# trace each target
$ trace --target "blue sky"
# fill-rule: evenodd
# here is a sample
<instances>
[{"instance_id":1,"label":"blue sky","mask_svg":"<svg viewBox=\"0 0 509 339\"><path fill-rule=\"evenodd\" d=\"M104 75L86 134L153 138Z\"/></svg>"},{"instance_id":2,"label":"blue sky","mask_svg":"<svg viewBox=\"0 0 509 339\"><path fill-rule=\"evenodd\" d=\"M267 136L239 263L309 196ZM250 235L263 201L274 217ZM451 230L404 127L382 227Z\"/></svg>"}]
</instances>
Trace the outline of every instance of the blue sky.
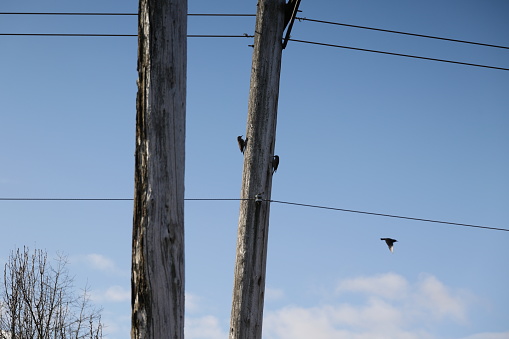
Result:
<instances>
[{"instance_id":1,"label":"blue sky","mask_svg":"<svg viewBox=\"0 0 509 339\"><path fill-rule=\"evenodd\" d=\"M284 201L503 228L509 228L509 94L509 72L290 42L283 55L276 146L281 162L273 181L272 199ZM509 232L436 224L272 203L271 210L264 331L264 339L366 339L508 339ZM1 198L133 198L137 40L132 37L56 37L0 36L2 78L0 82L2 162L0 170ZM0 261L4 262L12 249L25 245L68 254L77 287L89 282L95 304L102 305L108 339L128 338L130 326L130 281L132 201L0 201ZM239 198L243 158L236 145L236 135L245 134L252 48L246 38L216 39L189 38L186 159L186 198ZM228 333L239 204L235 201L187 201L186 206L186 337L192 339L224 339ZM302 0L300 17L509 46L509 3L505 1L348 1ZM295 23L291 37L298 39L509 68L509 51L505 50L301 21ZM94 33L137 34L137 17L0 16L0 33ZM137 12L138 1L25 1L2 1L0 12ZM188 34L252 34L255 18L189 17ZM189 1L189 13L256 13L256 1ZM399 240L392 255L380 237L392 237Z\"/></svg>"}]
</instances>

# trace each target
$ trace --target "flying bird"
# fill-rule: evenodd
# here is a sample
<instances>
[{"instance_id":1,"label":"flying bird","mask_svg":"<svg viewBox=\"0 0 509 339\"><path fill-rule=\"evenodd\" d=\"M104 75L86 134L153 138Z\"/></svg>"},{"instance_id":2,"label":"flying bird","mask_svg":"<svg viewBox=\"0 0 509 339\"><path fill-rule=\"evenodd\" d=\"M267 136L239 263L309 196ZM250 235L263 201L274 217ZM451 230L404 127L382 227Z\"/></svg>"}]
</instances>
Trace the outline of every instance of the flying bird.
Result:
<instances>
[{"instance_id":1,"label":"flying bird","mask_svg":"<svg viewBox=\"0 0 509 339\"><path fill-rule=\"evenodd\" d=\"M381 240L385 240L386 243L389 248L390 251L393 252L394 243L398 241L397 240L390 238L381 238Z\"/></svg>"},{"instance_id":2,"label":"flying bird","mask_svg":"<svg viewBox=\"0 0 509 339\"><path fill-rule=\"evenodd\" d=\"M279 157L278 155L274 155L272 161L272 173L276 172L279 164Z\"/></svg>"},{"instance_id":3,"label":"flying bird","mask_svg":"<svg viewBox=\"0 0 509 339\"><path fill-rule=\"evenodd\" d=\"M240 151L241 151L243 154L246 147L248 139L247 136L245 140L241 137L243 136L238 136L237 139Z\"/></svg>"}]
</instances>

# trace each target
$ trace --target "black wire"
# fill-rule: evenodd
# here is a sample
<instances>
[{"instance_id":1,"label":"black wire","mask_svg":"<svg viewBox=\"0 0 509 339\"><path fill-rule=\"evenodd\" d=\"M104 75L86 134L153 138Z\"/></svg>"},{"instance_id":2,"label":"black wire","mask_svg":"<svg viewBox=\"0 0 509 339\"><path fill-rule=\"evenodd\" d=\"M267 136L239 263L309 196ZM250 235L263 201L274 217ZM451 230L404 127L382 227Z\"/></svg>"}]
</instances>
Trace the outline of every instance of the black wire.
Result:
<instances>
[{"instance_id":1,"label":"black wire","mask_svg":"<svg viewBox=\"0 0 509 339\"><path fill-rule=\"evenodd\" d=\"M322 206L274 200L262 200L267 202L314 208L325 209L337 211L353 213L370 215L402 219L425 222L436 223L458 226L504 231L509 231L509 229L491 227L487 226L476 225L442 221L429 219L410 217L386 214L354 210ZM133 201L133 198L0 198L0 201ZM185 198L184 201L241 201L254 200L256 199L226 198Z\"/></svg>"},{"instance_id":2,"label":"black wire","mask_svg":"<svg viewBox=\"0 0 509 339\"><path fill-rule=\"evenodd\" d=\"M297 18L295 19L306 21L336 25L371 30L392 33L413 36L434 39L462 43L477 45L505 49L509 49L509 47L497 45L476 42L447 38L440 37L420 34L384 29L356 25L333 22L326 21L313 19L303 18Z\"/></svg>"},{"instance_id":3,"label":"black wire","mask_svg":"<svg viewBox=\"0 0 509 339\"><path fill-rule=\"evenodd\" d=\"M0 12L0 15L70 15L97 16L136 16L139 14L137 13L86 13L66 12Z\"/></svg>"},{"instance_id":4,"label":"black wire","mask_svg":"<svg viewBox=\"0 0 509 339\"><path fill-rule=\"evenodd\" d=\"M183 200L188 201L242 201L253 200L255 199L245 198L186 198Z\"/></svg>"},{"instance_id":5,"label":"black wire","mask_svg":"<svg viewBox=\"0 0 509 339\"><path fill-rule=\"evenodd\" d=\"M426 57L397 53L366 49L346 46L331 44L317 42L307 41L295 39L288 39L291 41L309 44L319 45L323 46L347 49L361 51L376 53L390 55L427 60L457 64L471 66L487 68L501 70L509 71L509 68L507 68L477 64L456 61L441 59Z\"/></svg>"},{"instance_id":6,"label":"black wire","mask_svg":"<svg viewBox=\"0 0 509 339\"><path fill-rule=\"evenodd\" d=\"M209 14L205 13L201 14L194 13L192 14L186 14L189 16L215 16L238 17L256 17L256 14L227 14L223 13L219 14Z\"/></svg>"},{"instance_id":7,"label":"black wire","mask_svg":"<svg viewBox=\"0 0 509 339\"><path fill-rule=\"evenodd\" d=\"M284 204L315 208L332 210L346 212L379 216L395 218L410 220L437 223L459 226L479 228L486 229L504 231L509 231L509 229L499 228L484 226L467 224L427 219L411 217L402 216L370 212L353 210L322 206L305 204L289 202L273 200L270 200L270 202Z\"/></svg>"},{"instance_id":8,"label":"black wire","mask_svg":"<svg viewBox=\"0 0 509 339\"><path fill-rule=\"evenodd\" d=\"M60 12L0 12L0 15L74 15L78 16L82 15L85 16L138 16L138 13L74 13L66 12L68 13ZM209 16L232 17L255 17L257 14L238 14L216 13L188 13L187 16Z\"/></svg>"},{"instance_id":9,"label":"black wire","mask_svg":"<svg viewBox=\"0 0 509 339\"><path fill-rule=\"evenodd\" d=\"M133 201L133 198L0 198L0 201ZM183 200L190 201L235 201L250 200L254 200L252 199L228 198L186 198Z\"/></svg>"},{"instance_id":10,"label":"black wire","mask_svg":"<svg viewBox=\"0 0 509 339\"><path fill-rule=\"evenodd\" d=\"M384 29L372 27L335 22L313 19L302 17L296 17L300 21L307 21L355 28L371 30L404 35L426 38L462 43L505 49L509 49L509 47L505 46L469 41L421 34ZM0 15L73 15L80 16L78 15L87 16L137 16L139 13L82 13L60 12L0 12ZM188 13L187 16L205 16L212 17L216 16L221 17L255 17L257 14L242 14L220 13Z\"/></svg>"},{"instance_id":11,"label":"black wire","mask_svg":"<svg viewBox=\"0 0 509 339\"><path fill-rule=\"evenodd\" d=\"M136 37L139 35L135 34L91 34L87 33L83 34L75 33L0 33L0 36L37 36L60 37Z\"/></svg>"},{"instance_id":12,"label":"black wire","mask_svg":"<svg viewBox=\"0 0 509 339\"><path fill-rule=\"evenodd\" d=\"M297 20L302 21L307 21L355 28L371 30L404 35L441 40L462 43L484 46L505 49L509 49L509 47L505 46L469 41L435 36L413 33L391 30L365 26L349 24L313 19L302 17L296 17ZM78 15L87 16L138 16L138 13L82 13L60 12L0 12L0 15L73 15L80 16ZM213 16L224 17L256 17L256 14L214 13L188 13L187 16L208 16L215 17Z\"/></svg>"},{"instance_id":13,"label":"black wire","mask_svg":"<svg viewBox=\"0 0 509 339\"><path fill-rule=\"evenodd\" d=\"M339 45L316 42L293 39L289 39L289 41L325 46L330 47L340 48L361 51L376 53L390 55L434 61L478 67L501 70L509 71L509 68L507 68L470 63L434 58L390 52L366 49ZM37 36L60 37L137 37L137 34L88 34L71 33L67 34L63 33L0 33L0 36ZM190 38L253 38L253 35L244 34L242 35L186 35Z\"/></svg>"},{"instance_id":14,"label":"black wire","mask_svg":"<svg viewBox=\"0 0 509 339\"><path fill-rule=\"evenodd\" d=\"M134 199L132 198L0 198L0 201L131 201Z\"/></svg>"},{"instance_id":15,"label":"black wire","mask_svg":"<svg viewBox=\"0 0 509 339\"><path fill-rule=\"evenodd\" d=\"M61 37L137 37L137 34L91 34L87 33L83 34L77 33L0 33L0 36L38 36ZM187 35L187 37L192 38L253 38L253 35L244 34L242 35Z\"/></svg>"}]
</instances>

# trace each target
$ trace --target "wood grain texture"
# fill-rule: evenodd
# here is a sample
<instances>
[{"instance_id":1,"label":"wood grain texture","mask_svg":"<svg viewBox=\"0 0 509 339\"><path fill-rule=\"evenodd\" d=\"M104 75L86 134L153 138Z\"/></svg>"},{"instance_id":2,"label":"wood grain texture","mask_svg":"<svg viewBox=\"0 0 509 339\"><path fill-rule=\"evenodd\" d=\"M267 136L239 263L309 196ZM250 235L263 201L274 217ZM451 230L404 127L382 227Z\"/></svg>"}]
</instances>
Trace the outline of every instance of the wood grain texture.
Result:
<instances>
[{"instance_id":1,"label":"wood grain texture","mask_svg":"<svg viewBox=\"0 0 509 339\"><path fill-rule=\"evenodd\" d=\"M135 191L133 225L132 262L132 319L131 338L142 339L163 338L184 339L184 184L185 138L187 27L187 0L140 0L139 11L138 81L135 168Z\"/></svg>"},{"instance_id":2,"label":"wood grain texture","mask_svg":"<svg viewBox=\"0 0 509 339\"><path fill-rule=\"evenodd\" d=\"M284 0L260 0L258 4L248 110L248 117L246 135L248 142L245 149L241 196L242 200L240 206L237 246L230 330L229 339L261 339L262 329L269 220L269 202L254 202L256 194L263 193L263 198L269 200L271 196L272 176L272 161L274 153L281 63L283 23L284 19Z\"/></svg>"}]
</instances>

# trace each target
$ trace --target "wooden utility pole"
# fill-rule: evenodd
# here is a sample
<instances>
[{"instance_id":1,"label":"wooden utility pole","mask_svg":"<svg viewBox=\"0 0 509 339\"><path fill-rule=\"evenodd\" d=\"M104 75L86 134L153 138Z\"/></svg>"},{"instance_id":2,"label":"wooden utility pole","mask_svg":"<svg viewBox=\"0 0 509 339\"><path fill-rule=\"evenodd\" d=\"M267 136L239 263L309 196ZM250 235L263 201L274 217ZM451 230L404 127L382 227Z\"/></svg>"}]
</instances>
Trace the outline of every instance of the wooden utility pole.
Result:
<instances>
[{"instance_id":1,"label":"wooden utility pole","mask_svg":"<svg viewBox=\"0 0 509 339\"><path fill-rule=\"evenodd\" d=\"M185 136L187 32L187 0L139 0L138 75L135 169L135 185L132 250L132 316L131 339L184 339L184 180Z\"/></svg>"},{"instance_id":2,"label":"wooden utility pole","mask_svg":"<svg viewBox=\"0 0 509 339\"><path fill-rule=\"evenodd\" d=\"M272 174L272 160L274 154L282 47L282 35L284 30L285 0L259 0L258 4L254 44L246 136L247 142L245 150L241 195L241 199L238 232L231 320L229 339L261 339L264 297L269 217L269 201L271 196Z\"/></svg>"}]
</instances>

